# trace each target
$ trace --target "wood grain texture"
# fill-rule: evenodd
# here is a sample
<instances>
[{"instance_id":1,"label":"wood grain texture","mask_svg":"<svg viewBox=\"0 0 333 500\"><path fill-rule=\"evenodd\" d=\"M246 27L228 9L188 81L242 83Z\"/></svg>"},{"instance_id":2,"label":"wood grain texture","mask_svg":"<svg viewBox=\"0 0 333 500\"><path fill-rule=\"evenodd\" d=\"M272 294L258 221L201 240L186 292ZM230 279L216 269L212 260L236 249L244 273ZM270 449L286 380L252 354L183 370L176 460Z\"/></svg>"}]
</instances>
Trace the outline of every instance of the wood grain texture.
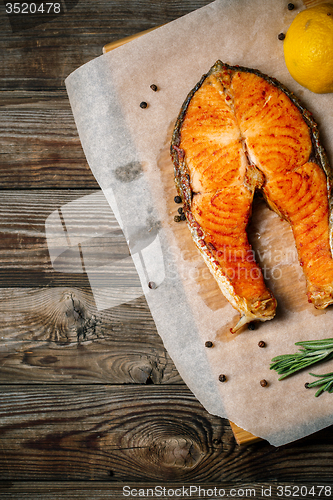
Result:
<instances>
[{"instance_id":1,"label":"wood grain texture","mask_svg":"<svg viewBox=\"0 0 333 500\"><path fill-rule=\"evenodd\" d=\"M1 113L0 132L1 150L0 189L6 189L63 188L100 189L86 161L79 138L67 95L65 90L52 92L38 91L21 91L17 90L12 92L0 92L0 107Z\"/></svg>"},{"instance_id":2,"label":"wood grain texture","mask_svg":"<svg viewBox=\"0 0 333 500\"><path fill-rule=\"evenodd\" d=\"M134 266L130 267L128 262L129 252L125 239L113 213L101 191L81 190L55 190L44 190L5 191L1 193L0 207L0 278L7 287L17 286L10 281L11 271L15 282L15 272L21 273L24 280L24 271L32 274L37 273L36 286L43 284L38 273L48 274L57 281L56 274L83 274L87 271L104 267L115 261L129 274L129 280L134 280ZM50 256L51 247L57 252L57 258L52 264ZM30 286L34 286L33 277Z\"/></svg>"},{"instance_id":3,"label":"wood grain texture","mask_svg":"<svg viewBox=\"0 0 333 500\"><path fill-rule=\"evenodd\" d=\"M224 448L234 447L232 432L226 422L207 413L186 388L165 388L164 392L155 388L104 386L25 387L22 391L17 387L2 387L0 410L1 422L0 427L2 450L0 461L2 479L15 480L24 479L65 480L72 479L99 480L141 481L190 479L197 476L197 469L203 467L198 480L219 475L219 459L221 448L221 436L227 432Z\"/></svg>"},{"instance_id":4,"label":"wood grain texture","mask_svg":"<svg viewBox=\"0 0 333 500\"><path fill-rule=\"evenodd\" d=\"M0 48L2 55L2 77L0 85L0 90L8 90L21 89L30 90L49 89L56 90L64 88L64 80L70 73L83 64L102 54L102 47L111 41L116 40L173 20L194 10L210 3L212 0L173 0L168 2L137 0L120 0L91 2L87 0L80 0L73 9L47 23L25 30L13 32L8 19L5 15L0 17L0 29L2 34L0 38Z\"/></svg>"},{"instance_id":5,"label":"wood grain texture","mask_svg":"<svg viewBox=\"0 0 333 500\"><path fill-rule=\"evenodd\" d=\"M134 264L128 261L129 253L126 241L112 212L100 191L72 190L68 191L58 190L3 191L0 206L0 286L0 315L2 319L0 342L0 382L36 383L41 382L64 383L182 383L180 376L165 351L144 297ZM57 244L69 245L52 266L49 253L50 238ZM95 301L96 295L104 297L105 307L98 309ZM91 287L87 272L93 268L95 284ZM50 222L46 231L46 221L60 213L63 217ZM83 260L78 252L79 243ZM67 230L68 241L63 236ZM116 299L115 303L111 301L111 295Z\"/></svg>"},{"instance_id":6,"label":"wood grain texture","mask_svg":"<svg viewBox=\"0 0 333 500\"><path fill-rule=\"evenodd\" d=\"M245 447L237 447L228 421L208 414L184 386L117 386L113 385L59 386L39 386L2 386L0 402L0 427L2 452L0 458L2 480L47 480L51 481L82 480L94 480L132 482L177 481L187 483L219 482L290 481L308 481L310 476L313 482L330 481L333 471L333 465L330 457L333 450L333 431L331 427L299 442L279 448L275 448L264 442ZM320 461L320 467L313 466Z\"/></svg>"},{"instance_id":7,"label":"wood grain texture","mask_svg":"<svg viewBox=\"0 0 333 500\"><path fill-rule=\"evenodd\" d=\"M183 383L158 334L144 297L135 300L104 311L97 311L91 291L57 287L58 288L0 290L0 316L3 320L0 338L0 383L38 383L67 384L98 383L121 384L179 384Z\"/></svg>"}]
</instances>

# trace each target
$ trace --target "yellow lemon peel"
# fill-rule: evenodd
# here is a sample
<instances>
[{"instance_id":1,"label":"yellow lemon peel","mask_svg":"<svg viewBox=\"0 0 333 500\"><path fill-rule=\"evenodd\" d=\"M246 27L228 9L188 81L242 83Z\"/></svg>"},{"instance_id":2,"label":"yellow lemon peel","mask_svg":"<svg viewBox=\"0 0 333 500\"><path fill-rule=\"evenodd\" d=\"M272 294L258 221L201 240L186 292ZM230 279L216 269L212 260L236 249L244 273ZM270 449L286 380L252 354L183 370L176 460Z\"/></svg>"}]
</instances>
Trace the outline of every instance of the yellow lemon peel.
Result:
<instances>
[{"instance_id":1,"label":"yellow lemon peel","mask_svg":"<svg viewBox=\"0 0 333 500\"><path fill-rule=\"evenodd\" d=\"M298 13L287 31L284 41L284 56L286 65L292 77L301 85L315 93L326 93L333 92L333 4L328 3L324 3Z\"/></svg>"}]
</instances>

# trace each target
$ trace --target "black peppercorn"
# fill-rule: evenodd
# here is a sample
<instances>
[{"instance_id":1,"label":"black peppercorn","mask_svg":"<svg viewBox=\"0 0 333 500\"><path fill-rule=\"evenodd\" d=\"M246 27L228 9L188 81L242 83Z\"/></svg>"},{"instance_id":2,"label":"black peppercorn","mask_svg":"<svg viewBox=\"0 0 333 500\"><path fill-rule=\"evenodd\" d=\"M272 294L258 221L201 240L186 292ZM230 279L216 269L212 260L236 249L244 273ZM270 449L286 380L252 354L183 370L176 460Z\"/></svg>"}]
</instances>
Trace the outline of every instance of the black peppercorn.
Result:
<instances>
[{"instance_id":1,"label":"black peppercorn","mask_svg":"<svg viewBox=\"0 0 333 500\"><path fill-rule=\"evenodd\" d=\"M180 196L175 196L174 199L175 203L179 204L180 202L181 204L182 200Z\"/></svg>"},{"instance_id":2,"label":"black peppercorn","mask_svg":"<svg viewBox=\"0 0 333 500\"><path fill-rule=\"evenodd\" d=\"M285 38L285 34L283 33L279 33L278 38L280 40L284 40Z\"/></svg>"},{"instance_id":3,"label":"black peppercorn","mask_svg":"<svg viewBox=\"0 0 333 500\"><path fill-rule=\"evenodd\" d=\"M264 341L259 341L258 345L260 348L264 348L266 345Z\"/></svg>"},{"instance_id":4,"label":"black peppercorn","mask_svg":"<svg viewBox=\"0 0 333 500\"><path fill-rule=\"evenodd\" d=\"M158 88L155 84L151 84L153 85L150 85L150 87L155 93L158 89Z\"/></svg>"},{"instance_id":5,"label":"black peppercorn","mask_svg":"<svg viewBox=\"0 0 333 500\"><path fill-rule=\"evenodd\" d=\"M227 379L225 375L224 374L220 374L219 377L219 381L221 382L225 382Z\"/></svg>"},{"instance_id":6,"label":"black peppercorn","mask_svg":"<svg viewBox=\"0 0 333 500\"><path fill-rule=\"evenodd\" d=\"M180 217L181 219L181 221L185 221L186 220L186 216L183 212Z\"/></svg>"},{"instance_id":7,"label":"black peppercorn","mask_svg":"<svg viewBox=\"0 0 333 500\"><path fill-rule=\"evenodd\" d=\"M180 222L181 221L181 217L178 215L177 214L174 218L175 223L176 222Z\"/></svg>"},{"instance_id":8,"label":"black peppercorn","mask_svg":"<svg viewBox=\"0 0 333 500\"><path fill-rule=\"evenodd\" d=\"M148 105L146 101L145 103L144 101L140 103L140 107L144 109L145 107L146 109Z\"/></svg>"},{"instance_id":9,"label":"black peppercorn","mask_svg":"<svg viewBox=\"0 0 333 500\"><path fill-rule=\"evenodd\" d=\"M205 347L209 348L213 347L213 343L210 341L206 341L205 343Z\"/></svg>"},{"instance_id":10,"label":"black peppercorn","mask_svg":"<svg viewBox=\"0 0 333 500\"><path fill-rule=\"evenodd\" d=\"M295 7L293 3L288 3L288 7L287 5L288 10L290 10L290 11L294 9Z\"/></svg>"},{"instance_id":11,"label":"black peppercorn","mask_svg":"<svg viewBox=\"0 0 333 500\"><path fill-rule=\"evenodd\" d=\"M248 325L248 329L251 330L255 330L256 326L254 322L250 322Z\"/></svg>"},{"instance_id":12,"label":"black peppercorn","mask_svg":"<svg viewBox=\"0 0 333 500\"><path fill-rule=\"evenodd\" d=\"M183 207L179 207L181 208L178 208L178 213L181 215L183 212Z\"/></svg>"},{"instance_id":13,"label":"black peppercorn","mask_svg":"<svg viewBox=\"0 0 333 500\"><path fill-rule=\"evenodd\" d=\"M150 282L149 281L148 286L150 289L155 289L156 288L156 284L154 282Z\"/></svg>"},{"instance_id":14,"label":"black peppercorn","mask_svg":"<svg viewBox=\"0 0 333 500\"><path fill-rule=\"evenodd\" d=\"M268 384L268 382L264 379L260 381L260 385L263 387L266 387Z\"/></svg>"},{"instance_id":15,"label":"black peppercorn","mask_svg":"<svg viewBox=\"0 0 333 500\"><path fill-rule=\"evenodd\" d=\"M308 389L310 384L308 382L304 384L304 386L307 390Z\"/></svg>"}]
</instances>

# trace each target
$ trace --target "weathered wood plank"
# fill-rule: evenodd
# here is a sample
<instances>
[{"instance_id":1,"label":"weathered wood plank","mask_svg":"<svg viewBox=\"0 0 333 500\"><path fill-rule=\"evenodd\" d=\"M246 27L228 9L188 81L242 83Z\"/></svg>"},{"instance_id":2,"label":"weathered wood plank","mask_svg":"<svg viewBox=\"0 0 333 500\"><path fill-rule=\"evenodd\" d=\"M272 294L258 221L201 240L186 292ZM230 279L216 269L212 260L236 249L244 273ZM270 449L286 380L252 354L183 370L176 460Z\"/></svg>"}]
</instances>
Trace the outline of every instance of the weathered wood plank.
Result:
<instances>
[{"instance_id":1,"label":"weathered wood plank","mask_svg":"<svg viewBox=\"0 0 333 500\"><path fill-rule=\"evenodd\" d=\"M82 275L100 273L101 286L110 278L105 272L113 270L115 277L115 286L125 288L129 285L138 288L139 284L135 269L129 257L129 250L122 232L103 194L99 191L73 190L26 190L22 191L2 191L0 206L0 287L27 286L42 286L49 285L58 286L75 285L75 274L78 274L78 282L88 284L87 277L83 278Z\"/></svg>"},{"instance_id":2,"label":"weathered wood plank","mask_svg":"<svg viewBox=\"0 0 333 500\"><path fill-rule=\"evenodd\" d=\"M323 482L318 486L306 480L299 484L296 479L287 483L278 481L263 482L259 481L249 483L241 481L227 482L223 480L207 484L193 482L184 484L172 482L164 483L151 483L143 482L137 483L106 481L93 481L87 482L79 481L73 482L69 481L49 482L0 482L0 495L3 500L15 500L23 498L27 500L46 500L79 499L103 500L108 499L122 500L127 497L131 499L135 497L152 498L170 498L175 497L181 500L185 500L189 498L231 498L263 498L268 497L274 500L278 500L289 496L306 498L310 499L319 495L326 498L330 496L333 488L331 482Z\"/></svg>"},{"instance_id":3,"label":"weathered wood plank","mask_svg":"<svg viewBox=\"0 0 333 500\"><path fill-rule=\"evenodd\" d=\"M161 346L152 344L144 344L134 339L131 343L124 342L120 345L116 342L108 341L82 342L76 346L59 346L41 342L36 348L36 342L21 342L0 344L0 384L6 383L37 384L43 383L50 384L98 384L102 383L121 384L183 384L182 380L168 355Z\"/></svg>"},{"instance_id":4,"label":"weathered wood plank","mask_svg":"<svg viewBox=\"0 0 333 500\"><path fill-rule=\"evenodd\" d=\"M173 20L207 4L212 0L189 0L161 2L156 0L132 0L96 1L80 0L73 9L49 22L24 30L13 31L8 18L4 14L0 19L1 78L0 89L55 89L64 88L64 80L67 75L81 65L102 54L102 48L107 43Z\"/></svg>"},{"instance_id":5,"label":"weathered wood plank","mask_svg":"<svg viewBox=\"0 0 333 500\"><path fill-rule=\"evenodd\" d=\"M1 444L0 465L2 480L46 480L50 481L79 480L110 480L127 482L142 481L215 482L256 481L309 481L311 477L312 482L331 481L333 464L329 458L333 451L333 426L285 447L275 448L264 441L247 447L241 447L236 444L230 427L227 421L207 413L190 392L184 386L109 386L105 385L67 386L50 386L0 386L0 424Z\"/></svg>"},{"instance_id":6,"label":"weathered wood plank","mask_svg":"<svg viewBox=\"0 0 333 500\"><path fill-rule=\"evenodd\" d=\"M143 295L142 289L124 237L114 216L101 192L76 190L30 191L3 191L0 206L0 301L0 315L2 322L0 345L0 381L35 383L41 382L64 383L104 382L109 383L183 383L172 362L166 354ZM54 246L57 257L52 266L49 250ZM92 274L95 282L90 283Z\"/></svg>"},{"instance_id":7,"label":"weathered wood plank","mask_svg":"<svg viewBox=\"0 0 333 500\"><path fill-rule=\"evenodd\" d=\"M25 383L80 384L84 383L139 384L179 384L183 383L158 334L144 297L132 301L103 311L97 311L91 292L78 289L62 288L47 288L45 289L8 289L0 290L0 315L1 321L0 350L0 383Z\"/></svg>"},{"instance_id":8,"label":"weathered wood plank","mask_svg":"<svg viewBox=\"0 0 333 500\"><path fill-rule=\"evenodd\" d=\"M86 386L48 386L35 388L31 386L23 388L2 386L1 390L0 411L0 424L1 444L0 465L2 480L41 480L109 480L128 481L181 480L195 477L199 480L218 478L222 468L221 459L233 450L235 445L230 427L226 421L208 414L186 388L170 389L167 385L163 391L153 386L146 387Z\"/></svg>"},{"instance_id":9,"label":"weathered wood plank","mask_svg":"<svg viewBox=\"0 0 333 500\"><path fill-rule=\"evenodd\" d=\"M47 188L87 188L98 189L98 185L89 168L83 152L66 92L66 90L55 92L28 92L12 91L0 92L0 107L1 111L0 134L1 147L0 164L0 189Z\"/></svg>"},{"instance_id":10,"label":"weathered wood plank","mask_svg":"<svg viewBox=\"0 0 333 500\"><path fill-rule=\"evenodd\" d=\"M127 303L117 305L101 311L97 310L91 291L72 288L58 288L26 289L4 289L0 291L1 341L5 343L10 342L35 342L35 348L39 343L48 342L53 342L57 345L76 345L85 341L90 342L97 339L130 342L132 336L132 341L149 342L154 340L156 329L146 302L143 296ZM126 330L130 330L126 335Z\"/></svg>"}]
</instances>

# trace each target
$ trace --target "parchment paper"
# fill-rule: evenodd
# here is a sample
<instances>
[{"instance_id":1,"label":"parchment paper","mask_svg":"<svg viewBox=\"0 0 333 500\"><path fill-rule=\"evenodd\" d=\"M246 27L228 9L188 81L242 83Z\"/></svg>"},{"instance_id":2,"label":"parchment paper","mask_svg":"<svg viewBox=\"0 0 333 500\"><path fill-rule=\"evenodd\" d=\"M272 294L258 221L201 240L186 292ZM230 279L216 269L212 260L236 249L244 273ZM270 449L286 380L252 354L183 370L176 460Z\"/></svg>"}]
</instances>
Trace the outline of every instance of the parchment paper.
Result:
<instances>
[{"instance_id":1,"label":"parchment paper","mask_svg":"<svg viewBox=\"0 0 333 500\"><path fill-rule=\"evenodd\" d=\"M277 355L297 351L296 341L332 337L333 307L320 312L307 302L304 277L299 266L290 227L260 201L255 204L250 231L250 237L268 284L279 301L276 319L259 325L255 331L246 330L234 336L229 331L240 316L222 295L195 247L185 223L175 223L173 219L178 207L173 200L176 193L173 181L173 168L168 154L172 128L186 95L218 59L233 65L237 64L258 69L282 82L299 96L319 123L323 142L333 164L333 94L316 95L299 86L290 76L284 64L283 43L277 38L280 32L285 32L295 16L304 6L298 0L295 10L288 12L286 0L217 0L209 5L97 58L78 69L67 78L66 85L82 145L90 166L126 236L150 310L166 348L187 385L210 413L228 418L241 427L277 446L293 441L333 423L333 396L326 393L315 399L313 390L306 390L303 384L313 378L305 371L281 382L269 368L271 359ZM333 364L329 362L309 370L315 373L333 372ZM205 340L211 340L215 346L210 349L204 347ZM217 380L223 372L228 380L222 383ZM268 380L268 387L261 387L260 379ZM266 348L257 347L260 340L266 341ZM159 86L156 93L150 89L151 83ZM141 100L148 103L146 110L140 107Z\"/></svg>"}]
</instances>

